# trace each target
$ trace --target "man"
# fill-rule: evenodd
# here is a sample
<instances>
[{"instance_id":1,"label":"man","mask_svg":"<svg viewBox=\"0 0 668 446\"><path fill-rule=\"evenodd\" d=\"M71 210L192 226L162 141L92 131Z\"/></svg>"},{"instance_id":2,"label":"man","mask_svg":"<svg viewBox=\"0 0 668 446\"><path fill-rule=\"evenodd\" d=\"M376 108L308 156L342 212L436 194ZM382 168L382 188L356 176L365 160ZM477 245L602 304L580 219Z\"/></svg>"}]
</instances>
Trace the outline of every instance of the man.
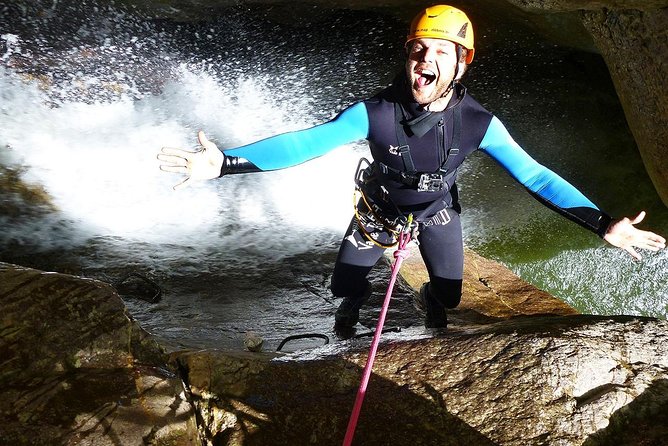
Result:
<instances>
[{"instance_id":1,"label":"man","mask_svg":"<svg viewBox=\"0 0 668 446\"><path fill-rule=\"evenodd\" d=\"M163 161L162 170L188 175L176 188L186 185L190 179L209 179L231 174L266 171L290 167L321 155L341 145L360 139L368 139L373 162L358 169L357 178L361 199L340 248L331 281L331 293L343 299L335 315L335 328L342 329L353 327L358 321L360 309L370 292L367 276L386 248L394 244L396 231L411 213L418 222L417 240L431 280L421 288L416 302L425 312L425 326L438 328L447 326L446 308L455 308L461 300L463 267L463 246L456 178L458 168L469 154L479 149L491 156L537 199L555 211L597 234L614 246L622 248L637 259L641 258L634 247L656 251L665 247L665 239L653 233L639 230L633 227L644 219L644 211L633 219L625 218L615 220L600 210L573 186L534 160L515 143L501 122L468 95L460 80L475 53L472 23L463 12L445 4L424 9L412 22L406 44L407 59L404 72L399 74L392 85L374 97L350 106L329 122L304 130L282 134L244 146L222 152L199 131L198 138L203 148L195 153L164 147L158 158Z\"/></svg>"}]
</instances>

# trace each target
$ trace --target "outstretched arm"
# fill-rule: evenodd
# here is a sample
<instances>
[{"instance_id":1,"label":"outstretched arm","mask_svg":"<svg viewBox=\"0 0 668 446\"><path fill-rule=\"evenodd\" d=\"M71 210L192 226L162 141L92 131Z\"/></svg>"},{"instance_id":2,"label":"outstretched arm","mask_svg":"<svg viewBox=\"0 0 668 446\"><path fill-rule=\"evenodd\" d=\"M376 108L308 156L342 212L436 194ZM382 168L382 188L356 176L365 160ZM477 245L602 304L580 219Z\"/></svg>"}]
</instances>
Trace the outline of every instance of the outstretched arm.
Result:
<instances>
[{"instance_id":1,"label":"outstretched arm","mask_svg":"<svg viewBox=\"0 0 668 446\"><path fill-rule=\"evenodd\" d=\"M633 247L656 251L665 247L665 238L651 232L639 230L634 226L642 221L645 215L643 211L635 219L623 218L615 221L608 215L600 210L576 188L553 172L537 162L524 151L512 138L499 120L494 116L479 148L492 157L532 194L538 200L552 209L584 227L596 233L610 244L625 250L636 259L642 258Z\"/></svg>"},{"instance_id":2,"label":"outstretched arm","mask_svg":"<svg viewBox=\"0 0 668 446\"><path fill-rule=\"evenodd\" d=\"M198 138L203 149L195 152L172 148L163 148L157 158L166 163L160 166L163 171L187 174L186 179L175 186L175 189L187 185L190 179L211 179L227 174L242 173L273 170L291 167L322 155L341 145L367 137L369 125L365 104L360 102L348 108L331 121L317 126L298 131L281 134L239 147L221 151L199 131Z\"/></svg>"}]
</instances>

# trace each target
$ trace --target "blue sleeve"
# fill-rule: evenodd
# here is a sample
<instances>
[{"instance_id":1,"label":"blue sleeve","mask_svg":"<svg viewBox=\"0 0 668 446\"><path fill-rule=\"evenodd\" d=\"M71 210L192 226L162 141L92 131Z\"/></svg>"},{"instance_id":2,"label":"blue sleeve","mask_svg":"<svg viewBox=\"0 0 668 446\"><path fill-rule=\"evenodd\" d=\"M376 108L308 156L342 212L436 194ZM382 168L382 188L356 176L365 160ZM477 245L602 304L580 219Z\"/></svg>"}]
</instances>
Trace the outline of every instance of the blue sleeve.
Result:
<instances>
[{"instance_id":1,"label":"blue sleeve","mask_svg":"<svg viewBox=\"0 0 668 446\"><path fill-rule=\"evenodd\" d=\"M347 143L367 138L369 129L369 122L366 107L363 102L359 102L346 109L335 118L329 122L306 129L277 135L254 143L236 148L224 150L225 155L243 158L249 161L263 171L280 169L293 166L323 155L335 148Z\"/></svg>"},{"instance_id":2,"label":"blue sleeve","mask_svg":"<svg viewBox=\"0 0 668 446\"><path fill-rule=\"evenodd\" d=\"M602 236L604 235L611 220L609 216L601 211L576 188L549 169L537 162L522 149L512 138L505 127L498 118L493 117L480 145L480 149L489 155L505 169L516 180L520 183L536 198L544 204L568 218Z\"/></svg>"}]
</instances>

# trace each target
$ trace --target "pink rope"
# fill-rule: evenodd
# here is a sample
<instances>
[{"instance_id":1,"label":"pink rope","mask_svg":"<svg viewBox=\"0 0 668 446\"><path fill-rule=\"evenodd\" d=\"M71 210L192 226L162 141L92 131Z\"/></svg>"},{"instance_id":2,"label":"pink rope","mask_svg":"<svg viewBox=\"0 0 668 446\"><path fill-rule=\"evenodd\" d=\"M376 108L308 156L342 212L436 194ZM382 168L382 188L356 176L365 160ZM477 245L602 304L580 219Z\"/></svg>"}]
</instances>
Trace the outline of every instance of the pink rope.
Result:
<instances>
[{"instance_id":1,"label":"pink rope","mask_svg":"<svg viewBox=\"0 0 668 446\"><path fill-rule=\"evenodd\" d=\"M411 239L411 232L401 232L399 236L398 248L394 253L395 260L391 269L391 277L385 297L365 367L349 422L343 444L345 446L351 446L360 413L377 350L394 286L401 265L404 259L408 257L411 253L405 247Z\"/></svg>"}]
</instances>

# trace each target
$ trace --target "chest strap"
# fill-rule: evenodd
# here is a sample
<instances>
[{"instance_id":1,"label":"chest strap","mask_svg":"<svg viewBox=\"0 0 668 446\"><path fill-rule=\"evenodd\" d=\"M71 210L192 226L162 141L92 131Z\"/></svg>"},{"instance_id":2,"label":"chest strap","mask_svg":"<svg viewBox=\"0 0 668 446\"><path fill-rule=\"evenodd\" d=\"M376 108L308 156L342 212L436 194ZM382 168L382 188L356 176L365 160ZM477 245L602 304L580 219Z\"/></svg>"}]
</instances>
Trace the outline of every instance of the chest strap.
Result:
<instances>
[{"instance_id":1,"label":"chest strap","mask_svg":"<svg viewBox=\"0 0 668 446\"><path fill-rule=\"evenodd\" d=\"M450 188L457 171L455 164L461 142L461 126L462 119L460 106L455 106L453 110L454 115L452 144L447 152L443 150L444 160L440 167L434 172L418 172L415 167L407 140L403 123L403 114L399 103L394 103L396 136L399 145L396 149L396 154L400 155L404 166L403 170L395 169L379 161L378 166L380 172L392 180L400 182L420 191L434 192ZM442 113L429 113L426 118L419 117L423 120L430 120L436 122L434 118L442 119Z\"/></svg>"}]
</instances>

